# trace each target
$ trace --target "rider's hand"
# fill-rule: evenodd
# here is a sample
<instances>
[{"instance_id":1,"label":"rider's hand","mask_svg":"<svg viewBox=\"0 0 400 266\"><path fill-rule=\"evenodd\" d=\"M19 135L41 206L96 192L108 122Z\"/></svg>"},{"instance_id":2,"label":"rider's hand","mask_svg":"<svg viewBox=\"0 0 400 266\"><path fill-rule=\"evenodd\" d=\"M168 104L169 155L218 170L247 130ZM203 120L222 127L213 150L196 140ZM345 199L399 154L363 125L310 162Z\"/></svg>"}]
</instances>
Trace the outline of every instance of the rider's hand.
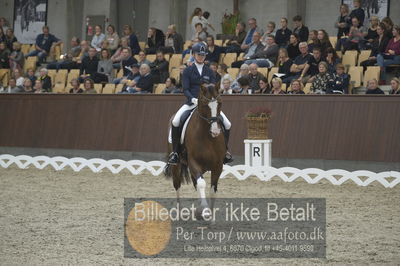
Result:
<instances>
[{"instance_id":1,"label":"rider's hand","mask_svg":"<svg viewBox=\"0 0 400 266\"><path fill-rule=\"evenodd\" d=\"M198 103L198 99L196 98L192 98L191 101L193 104L197 105Z\"/></svg>"}]
</instances>

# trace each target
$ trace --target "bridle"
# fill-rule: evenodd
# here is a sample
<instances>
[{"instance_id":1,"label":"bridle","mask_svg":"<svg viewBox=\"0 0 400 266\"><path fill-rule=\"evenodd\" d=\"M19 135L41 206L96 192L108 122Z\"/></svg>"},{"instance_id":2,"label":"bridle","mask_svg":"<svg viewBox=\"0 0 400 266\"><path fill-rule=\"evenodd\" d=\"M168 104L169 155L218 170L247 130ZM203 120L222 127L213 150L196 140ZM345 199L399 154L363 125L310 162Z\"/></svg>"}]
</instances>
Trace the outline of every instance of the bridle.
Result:
<instances>
[{"instance_id":1,"label":"bridle","mask_svg":"<svg viewBox=\"0 0 400 266\"><path fill-rule=\"evenodd\" d=\"M199 110L198 106L197 105L198 113L199 117L204 120L209 124L216 122L218 123L220 120L220 118L218 116L214 117L210 117L210 118L202 116ZM219 95L214 99L210 99L205 96L202 96L202 100L203 98L209 103L216 102L220 99L220 95Z\"/></svg>"}]
</instances>

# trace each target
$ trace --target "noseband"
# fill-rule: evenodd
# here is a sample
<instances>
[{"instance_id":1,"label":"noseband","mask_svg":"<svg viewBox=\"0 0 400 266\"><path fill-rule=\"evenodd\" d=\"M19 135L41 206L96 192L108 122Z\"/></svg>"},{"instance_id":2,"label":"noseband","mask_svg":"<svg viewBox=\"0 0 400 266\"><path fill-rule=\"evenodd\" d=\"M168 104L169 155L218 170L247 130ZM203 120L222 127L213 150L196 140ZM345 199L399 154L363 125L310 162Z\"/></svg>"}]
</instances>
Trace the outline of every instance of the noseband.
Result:
<instances>
[{"instance_id":1,"label":"noseband","mask_svg":"<svg viewBox=\"0 0 400 266\"><path fill-rule=\"evenodd\" d=\"M206 121L209 124L211 124L215 122L219 122L220 120L220 118L218 116L214 117L207 118L207 117L202 116L200 112L198 112L199 117ZM220 98L220 96L217 96L217 98L213 100L214 99L210 99L204 96L201 97L203 98L209 103L207 104L218 101Z\"/></svg>"}]
</instances>

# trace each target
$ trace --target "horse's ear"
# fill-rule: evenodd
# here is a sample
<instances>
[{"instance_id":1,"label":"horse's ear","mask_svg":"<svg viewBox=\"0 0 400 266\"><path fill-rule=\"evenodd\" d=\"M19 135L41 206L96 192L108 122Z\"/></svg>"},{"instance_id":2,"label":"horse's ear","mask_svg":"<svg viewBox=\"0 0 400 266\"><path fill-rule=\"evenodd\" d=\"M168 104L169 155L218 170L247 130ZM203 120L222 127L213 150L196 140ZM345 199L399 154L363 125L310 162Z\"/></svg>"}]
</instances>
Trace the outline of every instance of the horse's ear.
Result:
<instances>
[{"instance_id":1,"label":"horse's ear","mask_svg":"<svg viewBox=\"0 0 400 266\"><path fill-rule=\"evenodd\" d=\"M206 83L202 83L200 86L201 90L201 93L204 95L208 94L207 93L207 84Z\"/></svg>"}]
</instances>

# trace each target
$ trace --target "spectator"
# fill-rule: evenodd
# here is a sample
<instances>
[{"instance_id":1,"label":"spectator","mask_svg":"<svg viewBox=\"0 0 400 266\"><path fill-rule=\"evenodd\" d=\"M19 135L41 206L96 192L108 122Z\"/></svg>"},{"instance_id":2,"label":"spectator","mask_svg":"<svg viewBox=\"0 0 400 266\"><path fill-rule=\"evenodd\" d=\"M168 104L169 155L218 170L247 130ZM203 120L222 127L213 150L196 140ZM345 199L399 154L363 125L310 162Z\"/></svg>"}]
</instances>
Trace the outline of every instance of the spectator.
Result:
<instances>
[{"instance_id":1,"label":"spectator","mask_svg":"<svg viewBox=\"0 0 400 266\"><path fill-rule=\"evenodd\" d=\"M247 60L251 59L255 59L257 57L253 57L265 48L262 44L260 40L261 38L261 33L257 32L254 32L253 36L253 40L251 44L248 47L245 52L244 59ZM232 67L236 67L237 68L241 66L244 62L245 61L237 61L232 63Z\"/></svg>"},{"instance_id":2,"label":"spectator","mask_svg":"<svg viewBox=\"0 0 400 266\"><path fill-rule=\"evenodd\" d=\"M353 2L353 6L354 8L351 12L349 16L351 19L356 18L358 19L360 27L361 26L363 26L364 21L365 17L365 13L361 6L361 0L354 0Z\"/></svg>"},{"instance_id":3,"label":"spectator","mask_svg":"<svg viewBox=\"0 0 400 266\"><path fill-rule=\"evenodd\" d=\"M240 91L240 86L238 82L238 79L242 77L244 77L248 78L249 70L249 66L247 64L243 64L240 68L239 73L235 80L234 81L231 85L231 87L233 91L233 93Z\"/></svg>"},{"instance_id":4,"label":"spectator","mask_svg":"<svg viewBox=\"0 0 400 266\"><path fill-rule=\"evenodd\" d=\"M91 42L91 46L96 49L97 52L101 51L101 45L102 43L105 39L106 38L104 33L102 33L102 26L100 25L96 25L95 28L95 33L93 37Z\"/></svg>"},{"instance_id":5,"label":"spectator","mask_svg":"<svg viewBox=\"0 0 400 266\"><path fill-rule=\"evenodd\" d=\"M140 51L138 55L139 59L138 64L139 66L143 64L151 65L150 64L151 62L150 61L146 59L146 55L144 51Z\"/></svg>"},{"instance_id":6,"label":"spectator","mask_svg":"<svg viewBox=\"0 0 400 266\"><path fill-rule=\"evenodd\" d=\"M319 45L318 36L318 31L316 30L311 30L309 33L308 48L308 50L311 54L312 52L313 48Z\"/></svg>"},{"instance_id":7,"label":"spectator","mask_svg":"<svg viewBox=\"0 0 400 266\"><path fill-rule=\"evenodd\" d=\"M349 90L350 79L350 75L346 74L345 72L345 68L343 64L340 63L336 65L336 72L333 74L332 78L329 82L328 91L327 89L327 94L348 94Z\"/></svg>"},{"instance_id":8,"label":"spectator","mask_svg":"<svg viewBox=\"0 0 400 266\"><path fill-rule=\"evenodd\" d=\"M195 36L197 31L196 30L196 25L199 23L203 24L203 22L204 22L202 18L203 14L202 9L197 7L198 8L195 8L189 20L189 22L191 25L192 35L191 40L192 40L197 37Z\"/></svg>"},{"instance_id":9,"label":"spectator","mask_svg":"<svg viewBox=\"0 0 400 266\"><path fill-rule=\"evenodd\" d=\"M206 56L205 63L208 64L211 62L215 62L218 63L222 51L220 46L215 45L213 36L209 36L205 39L207 40L208 52Z\"/></svg>"},{"instance_id":10,"label":"spectator","mask_svg":"<svg viewBox=\"0 0 400 266\"><path fill-rule=\"evenodd\" d=\"M378 37L371 44L371 48L372 48L370 56L368 59L360 63L360 65L364 67L364 70L366 70L367 66L372 66L376 65L377 61L377 55L385 53L386 48L389 42L389 38L387 37L385 25L384 23L380 23L377 27L377 31Z\"/></svg>"},{"instance_id":11,"label":"spectator","mask_svg":"<svg viewBox=\"0 0 400 266\"><path fill-rule=\"evenodd\" d=\"M23 84L22 91L19 92L24 93L32 93L34 92L32 87L32 83L30 79L26 78L25 78L23 82Z\"/></svg>"},{"instance_id":12,"label":"spectator","mask_svg":"<svg viewBox=\"0 0 400 266\"><path fill-rule=\"evenodd\" d=\"M148 65L144 64L143 63L140 67L139 71L140 73L140 77L133 92L134 93L152 93L153 89L153 83L152 78L150 72L150 68Z\"/></svg>"},{"instance_id":13,"label":"spectator","mask_svg":"<svg viewBox=\"0 0 400 266\"><path fill-rule=\"evenodd\" d=\"M13 43L18 41L14 34L14 33L13 29L9 28L6 30L5 41L8 48L12 53L13 50Z\"/></svg>"},{"instance_id":14,"label":"spectator","mask_svg":"<svg viewBox=\"0 0 400 266\"><path fill-rule=\"evenodd\" d=\"M13 72L13 78L14 78L16 82L16 86L22 88L24 83L24 78L21 74L21 70L17 69L16 68Z\"/></svg>"},{"instance_id":15,"label":"spectator","mask_svg":"<svg viewBox=\"0 0 400 266\"><path fill-rule=\"evenodd\" d=\"M120 63L120 69L124 70L123 71L123 78L114 79L113 83L115 84L119 84L121 80L122 80L128 76L131 71L131 67L136 64L137 64L137 60L133 57L131 56L131 52L129 48L124 48L122 51L122 59Z\"/></svg>"},{"instance_id":16,"label":"spectator","mask_svg":"<svg viewBox=\"0 0 400 266\"><path fill-rule=\"evenodd\" d=\"M149 27L147 38L147 44L149 48L146 49L146 54L155 54L157 50L164 46L165 40L165 36L163 32L159 29L157 29L153 27L151 27L150 29Z\"/></svg>"},{"instance_id":17,"label":"spectator","mask_svg":"<svg viewBox=\"0 0 400 266\"><path fill-rule=\"evenodd\" d=\"M260 79L259 84L259 90L257 91L255 91L255 93L266 94L270 94L270 89L268 83L268 79L265 77L264 77Z\"/></svg>"},{"instance_id":18,"label":"spectator","mask_svg":"<svg viewBox=\"0 0 400 266\"><path fill-rule=\"evenodd\" d=\"M1 42L0 45L0 69L10 69L9 59L10 53L10 51L6 46L5 42Z\"/></svg>"},{"instance_id":19,"label":"spectator","mask_svg":"<svg viewBox=\"0 0 400 266\"><path fill-rule=\"evenodd\" d=\"M164 53L178 54L183 52L183 45L184 44L182 35L176 32L176 24L171 24L173 25L169 25L167 30L164 48L163 49Z\"/></svg>"},{"instance_id":20,"label":"spectator","mask_svg":"<svg viewBox=\"0 0 400 266\"><path fill-rule=\"evenodd\" d=\"M267 38L269 35L273 35L275 37L276 32L275 29L276 25L275 22L271 21L269 21L267 25L267 28L263 35L261 39L261 41L265 47L267 44Z\"/></svg>"},{"instance_id":21,"label":"spectator","mask_svg":"<svg viewBox=\"0 0 400 266\"><path fill-rule=\"evenodd\" d=\"M369 80L367 84L367 89L366 94L384 94L384 93L378 86L378 81L375 79L371 79L373 80Z\"/></svg>"},{"instance_id":22,"label":"spectator","mask_svg":"<svg viewBox=\"0 0 400 266\"><path fill-rule=\"evenodd\" d=\"M320 69L319 65L321 61L323 61L320 48L316 46L313 50L312 56L310 58L302 73L303 77L303 81L304 83L309 82L313 82L316 75L320 72L319 69Z\"/></svg>"},{"instance_id":23,"label":"spectator","mask_svg":"<svg viewBox=\"0 0 400 266\"><path fill-rule=\"evenodd\" d=\"M340 15L339 15L337 20L335 23L335 28L339 29L338 30L337 35L338 44L341 38L345 36L348 36L351 24L351 19L349 15L349 8L347 4L342 4L340 7ZM336 50L340 50L340 48L336 47Z\"/></svg>"},{"instance_id":24,"label":"spectator","mask_svg":"<svg viewBox=\"0 0 400 266\"><path fill-rule=\"evenodd\" d=\"M379 18L376 16L372 16L370 20L370 26L368 29L367 34L365 37L366 45L366 49L370 49L374 40L378 38L377 28L379 24Z\"/></svg>"},{"instance_id":25,"label":"spectator","mask_svg":"<svg viewBox=\"0 0 400 266\"><path fill-rule=\"evenodd\" d=\"M294 25L293 33L296 33L299 37L300 42L307 42L309 35L309 29L303 23L302 18L300 15L296 15L293 19Z\"/></svg>"},{"instance_id":26,"label":"spectator","mask_svg":"<svg viewBox=\"0 0 400 266\"><path fill-rule=\"evenodd\" d=\"M208 28L211 28L214 32L215 30L216 29L212 26L213 25L209 23L208 19L210 15L211 14L207 11L206 10L203 14L202 19L201 17L204 30L207 32L207 36L208 34Z\"/></svg>"},{"instance_id":27,"label":"spectator","mask_svg":"<svg viewBox=\"0 0 400 266\"><path fill-rule=\"evenodd\" d=\"M272 82L272 87L270 93L270 94L277 95L282 94L286 94L284 90L282 88L282 80L280 78L276 77L274 79L273 77L271 84Z\"/></svg>"},{"instance_id":28,"label":"spectator","mask_svg":"<svg viewBox=\"0 0 400 266\"><path fill-rule=\"evenodd\" d=\"M129 25L124 25L123 28L123 33L124 37L128 38L129 42L129 46L131 49L133 55L134 55L138 54L141 49L139 44L138 39L136 35L133 31L131 26Z\"/></svg>"},{"instance_id":29,"label":"spectator","mask_svg":"<svg viewBox=\"0 0 400 266\"><path fill-rule=\"evenodd\" d=\"M332 45L329 39L329 37L326 31L322 29L321 28L318 32L317 39L318 37L318 46L320 47L322 56L323 57L325 58L327 54L327 50L328 48L332 48Z\"/></svg>"},{"instance_id":30,"label":"spectator","mask_svg":"<svg viewBox=\"0 0 400 266\"><path fill-rule=\"evenodd\" d=\"M399 78L395 78L397 77L393 78L392 79L390 85L391 83L391 89L389 93L391 95L396 95L400 94L400 82Z\"/></svg>"},{"instance_id":31,"label":"spectator","mask_svg":"<svg viewBox=\"0 0 400 266\"><path fill-rule=\"evenodd\" d=\"M253 64L255 63L249 65L249 72L250 72L248 76L250 88L252 92L258 91L260 90L259 85L259 81L264 77L259 71L258 73L258 68L257 64Z\"/></svg>"},{"instance_id":32,"label":"spectator","mask_svg":"<svg viewBox=\"0 0 400 266\"><path fill-rule=\"evenodd\" d=\"M221 84L221 86L220 93L223 94L232 94L233 92L231 88L231 81L229 79L225 79Z\"/></svg>"},{"instance_id":33,"label":"spectator","mask_svg":"<svg viewBox=\"0 0 400 266\"><path fill-rule=\"evenodd\" d=\"M364 37L365 37L367 33L367 29L363 26L360 25L358 20L357 17L353 17L352 20L352 26L351 26L348 39L344 42L344 48L343 53L348 50L361 50L365 48L365 44L364 46L365 41Z\"/></svg>"},{"instance_id":34,"label":"spectator","mask_svg":"<svg viewBox=\"0 0 400 266\"><path fill-rule=\"evenodd\" d=\"M259 36L260 39L263 34L263 32L262 30L258 28L256 19L254 18L252 18L248 20L249 30L246 35L241 45L241 49L244 50L248 50L252 43L253 43L254 39L253 40L253 35L257 32Z\"/></svg>"},{"instance_id":35,"label":"spectator","mask_svg":"<svg viewBox=\"0 0 400 266\"><path fill-rule=\"evenodd\" d=\"M119 40L120 40L118 35L115 31L115 27L112 25L108 25L107 28L107 32L105 36L106 41L107 39L109 49L111 49L111 54L115 54L114 53L117 49L119 44Z\"/></svg>"},{"instance_id":36,"label":"spectator","mask_svg":"<svg viewBox=\"0 0 400 266\"><path fill-rule=\"evenodd\" d=\"M280 21L281 25L281 28L276 31L275 40L277 44L281 47L287 48L285 47L288 45L290 38L291 33L292 35L292 31L287 28L288 24L288 22L287 18L283 17Z\"/></svg>"},{"instance_id":37,"label":"spectator","mask_svg":"<svg viewBox=\"0 0 400 266\"><path fill-rule=\"evenodd\" d=\"M315 77L312 82L311 89L314 93L319 94L325 94L330 91L329 90L329 83L332 78L332 75L328 72L328 68L327 63L322 61L323 62L319 62L318 67L319 72Z\"/></svg>"},{"instance_id":38,"label":"spectator","mask_svg":"<svg viewBox=\"0 0 400 266\"><path fill-rule=\"evenodd\" d=\"M42 81L38 80L35 80L33 89L34 93L42 93L46 92L44 91L42 85L43 87Z\"/></svg>"},{"instance_id":39,"label":"spectator","mask_svg":"<svg viewBox=\"0 0 400 266\"><path fill-rule=\"evenodd\" d=\"M297 95L305 94L304 90L303 92L304 87L302 82L298 80L293 80L291 83L291 89L288 93L288 94Z\"/></svg>"},{"instance_id":40,"label":"spectator","mask_svg":"<svg viewBox=\"0 0 400 266\"><path fill-rule=\"evenodd\" d=\"M245 63L249 65L253 63L257 64L260 67L265 67L269 68L274 66L276 63L278 55L279 49L278 45L275 43L275 39L273 35L269 35L267 38L267 46L262 50L261 50L250 58L256 58L254 59L250 59L245 61Z\"/></svg>"},{"instance_id":41,"label":"spectator","mask_svg":"<svg viewBox=\"0 0 400 266\"><path fill-rule=\"evenodd\" d=\"M279 53L277 65L279 67L278 69L278 73L284 76L281 76L281 78L285 77L289 77L291 75L291 71L290 70L293 63L293 60L289 58L287 50L284 48L280 48L279 51Z\"/></svg>"},{"instance_id":42,"label":"spectator","mask_svg":"<svg viewBox=\"0 0 400 266\"><path fill-rule=\"evenodd\" d=\"M36 79L37 81L37 76L36 78L35 73L33 69L32 68L28 68L30 69L27 69L27 78L29 78L31 80L32 84L35 84Z\"/></svg>"},{"instance_id":43,"label":"spectator","mask_svg":"<svg viewBox=\"0 0 400 266\"><path fill-rule=\"evenodd\" d=\"M78 57L81 53L82 49L81 50L80 42L79 38L75 37L72 37L71 42L70 41L71 48L69 52L65 55L65 58L63 55L60 61L56 61L48 64L47 67L49 69L58 69L56 70L63 69L70 69L74 67L75 65L73 59Z\"/></svg>"},{"instance_id":44,"label":"spectator","mask_svg":"<svg viewBox=\"0 0 400 266\"><path fill-rule=\"evenodd\" d=\"M113 64L111 58L110 60L110 55L108 50L106 49L102 49L101 51L101 55L100 60L98 63L97 71L92 79L93 79L95 83L102 83L102 82L106 83L110 82L112 78Z\"/></svg>"},{"instance_id":45,"label":"spectator","mask_svg":"<svg viewBox=\"0 0 400 266\"><path fill-rule=\"evenodd\" d=\"M210 69L212 70L214 74L216 79L216 83L220 82L221 78L222 78L220 74L218 72L218 64L216 62L212 62L210 65Z\"/></svg>"},{"instance_id":46,"label":"spectator","mask_svg":"<svg viewBox=\"0 0 400 266\"><path fill-rule=\"evenodd\" d=\"M312 56L308 53L308 46L306 42L303 42L299 44L299 49L301 53L298 57L296 57L290 69L291 73L291 75L284 78L283 82L287 84L290 84L293 79L303 79L304 76L306 72L306 67L308 63Z\"/></svg>"},{"instance_id":47,"label":"spectator","mask_svg":"<svg viewBox=\"0 0 400 266\"><path fill-rule=\"evenodd\" d=\"M92 47L90 48L89 49L89 56L83 58L80 68L80 77L79 81L82 82L85 78L89 77L93 78L97 72L99 60L96 54L97 54L96 48Z\"/></svg>"},{"instance_id":48,"label":"spectator","mask_svg":"<svg viewBox=\"0 0 400 266\"><path fill-rule=\"evenodd\" d=\"M47 92L51 92L52 90L52 85L51 78L48 74L48 72L47 68L43 68L40 70L40 74L37 80L40 80L42 83L42 88Z\"/></svg>"},{"instance_id":49,"label":"spectator","mask_svg":"<svg viewBox=\"0 0 400 266\"><path fill-rule=\"evenodd\" d=\"M201 41L206 41L207 35L207 34L204 30L202 24L203 23L197 23L195 26L196 32L194 36L196 37L194 38L198 38Z\"/></svg>"},{"instance_id":50,"label":"spectator","mask_svg":"<svg viewBox=\"0 0 400 266\"><path fill-rule=\"evenodd\" d=\"M183 89L182 80L183 71L185 70L186 66L187 65L181 65L180 67L179 65L179 69L180 73L179 76L179 80L177 84L177 88L181 90Z\"/></svg>"},{"instance_id":51,"label":"spectator","mask_svg":"<svg viewBox=\"0 0 400 266\"><path fill-rule=\"evenodd\" d=\"M168 77L165 82L166 87L165 88L162 92L164 94L173 94L184 93L176 87L176 79L171 77Z\"/></svg>"},{"instance_id":52,"label":"spectator","mask_svg":"<svg viewBox=\"0 0 400 266\"><path fill-rule=\"evenodd\" d=\"M99 53L98 51L98 56L101 56L101 50L105 49L110 53L108 54L112 54L112 51L109 47L109 42L107 40L103 40L101 44L101 49Z\"/></svg>"},{"instance_id":53,"label":"spectator","mask_svg":"<svg viewBox=\"0 0 400 266\"><path fill-rule=\"evenodd\" d=\"M43 63L45 59L48 55L50 55L54 54L54 47L61 44L61 41L53 35L49 33L49 27L47 26L43 26L42 29L43 33L38 35L36 39L35 50L27 54L26 57L33 56L38 56L39 62L39 63Z\"/></svg>"},{"instance_id":54,"label":"spectator","mask_svg":"<svg viewBox=\"0 0 400 266\"><path fill-rule=\"evenodd\" d=\"M326 56L325 62L326 61L328 65L328 72L330 73L334 73L336 69L336 66L340 61L336 52L332 47L329 47L326 51L327 55Z\"/></svg>"},{"instance_id":55,"label":"spectator","mask_svg":"<svg viewBox=\"0 0 400 266\"><path fill-rule=\"evenodd\" d=\"M221 76L220 85L220 89L223 89L223 83L225 80L229 80L231 85L232 81L233 83L233 79L228 72L228 68L226 64L220 64L218 67L217 71L220 76Z\"/></svg>"},{"instance_id":56,"label":"spectator","mask_svg":"<svg viewBox=\"0 0 400 266\"><path fill-rule=\"evenodd\" d=\"M94 87L94 81L92 79L88 78L87 77L84 81L84 88L83 93L86 94L97 94L97 92Z\"/></svg>"},{"instance_id":57,"label":"spectator","mask_svg":"<svg viewBox=\"0 0 400 266\"><path fill-rule=\"evenodd\" d=\"M121 92L122 93L129 93L128 90L129 86L130 87L134 88L136 85L140 77L139 68L140 66L137 64L135 64L131 66L131 70L129 74L121 80L120 84L124 84L124 86Z\"/></svg>"},{"instance_id":58,"label":"spectator","mask_svg":"<svg viewBox=\"0 0 400 266\"><path fill-rule=\"evenodd\" d=\"M237 23L235 30L235 35L230 38L226 44L226 53L231 53L235 52L236 53L240 53L241 51L241 45L243 42L247 34L247 33L245 30L245 23L241 22L239 23Z\"/></svg>"},{"instance_id":59,"label":"spectator","mask_svg":"<svg viewBox=\"0 0 400 266\"><path fill-rule=\"evenodd\" d=\"M2 42L6 42L6 37L4 32L2 28L0 26L0 44Z\"/></svg>"},{"instance_id":60,"label":"spectator","mask_svg":"<svg viewBox=\"0 0 400 266\"><path fill-rule=\"evenodd\" d=\"M287 50L289 58L293 60L298 56L300 55L299 44L299 38L297 34L293 33L290 36L290 42L288 46L287 45Z\"/></svg>"},{"instance_id":61,"label":"spectator","mask_svg":"<svg viewBox=\"0 0 400 266\"><path fill-rule=\"evenodd\" d=\"M381 67L380 76L381 83L384 85L385 84L386 76L386 67L390 65L399 64L400 64L400 26L395 25L393 29L393 36L394 36L389 42L384 53L378 54L377 59L377 65Z\"/></svg>"},{"instance_id":62,"label":"spectator","mask_svg":"<svg viewBox=\"0 0 400 266\"><path fill-rule=\"evenodd\" d=\"M248 77L246 76L242 76L244 77L240 77L237 81L239 86L239 89L233 92L240 94L252 94L252 91L250 87L250 83Z\"/></svg>"},{"instance_id":63,"label":"spectator","mask_svg":"<svg viewBox=\"0 0 400 266\"><path fill-rule=\"evenodd\" d=\"M80 94L84 92L83 89L80 88L80 84L79 80L74 78L74 79L71 80L70 83L72 87L69 91L70 94ZM89 78L85 80L85 82L86 84L86 80L89 80Z\"/></svg>"},{"instance_id":64,"label":"spectator","mask_svg":"<svg viewBox=\"0 0 400 266\"><path fill-rule=\"evenodd\" d=\"M386 17L384 18L383 18L381 22L384 24L385 24L386 31L385 35L386 34L389 39L393 38L393 30L394 24L390 17Z\"/></svg>"},{"instance_id":65,"label":"spectator","mask_svg":"<svg viewBox=\"0 0 400 266\"><path fill-rule=\"evenodd\" d=\"M0 93L18 93L22 91L22 86L17 86L16 83L16 79L13 77L12 76L9 80L7 88L0 89Z\"/></svg>"},{"instance_id":66,"label":"spectator","mask_svg":"<svg viewBox=\"0 0 400 266\"><path fill-rule=\"evenodd\" d=\"M151 74L153 78L153 83L165 83L165 80L168 78L169 74L169 63L165 58L165 54L161 51L157 51L156 58L154 62L153 62L149 65L151 69Z\"/></svg>"},{"instance_id":67,"label":"spectator","mask_svg":"<svg viewBox=\"0 0 400 266\"><path fill-rule=\"evenodd\" d=\"M0 17L0 29L4 31L5 33L8 28L8 24L7 20L3 17Z\"/></svg>"},{"instance_id":68,"label":"spectator","mask_svg":"<svg viewBox=\"0 0 400 266\"><path fill-rule=\"evenodd\" d=\"M129 39L126 37L122 37L120 40L120 46L111 57L111 59L114 65L113 66L118 69L120 66L120 62L122 59L123 58L122 53L122 49L127 48L129 48Z\"/></svg>"}]
</instances>

